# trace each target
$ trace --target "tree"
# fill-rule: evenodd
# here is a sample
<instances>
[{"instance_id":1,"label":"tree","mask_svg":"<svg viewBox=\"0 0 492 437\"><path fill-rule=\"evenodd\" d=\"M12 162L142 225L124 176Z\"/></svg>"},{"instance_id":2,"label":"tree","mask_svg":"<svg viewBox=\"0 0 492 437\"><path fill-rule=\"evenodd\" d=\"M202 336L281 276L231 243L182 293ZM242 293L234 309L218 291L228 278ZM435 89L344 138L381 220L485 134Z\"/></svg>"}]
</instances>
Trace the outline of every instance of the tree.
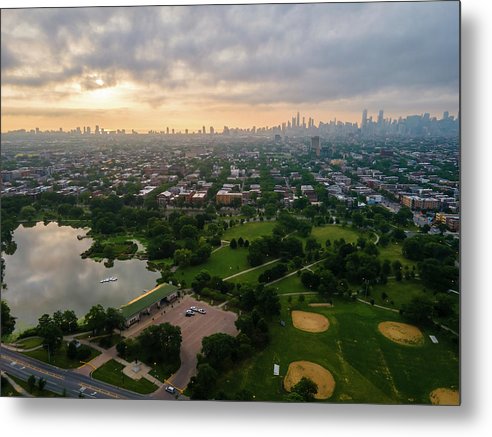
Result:
<instances>
[{"instance_id":1,"label":"tree","mask_svg":"<svg viewBox=\"0 0 492 437\"><path fill-rule=\"evenodd\" d=\"M243 247L244 245L244 239L241 237L239 237L237 241L239 247Z\"/></svg>"},{"instance_id":2,"label":"tree","mask_svg":"<svg viewBox=\"0 0 492 437\"><path fill-rule=\"evenodd\" d=\"M408 320L417 324L421 325L425 325L429 323L431 319L433 312L433 303L426 295L422 295L413 297L409 303L402 305L401 310L403 317Z\"/></svg>"},{"instance_id":3,"label":"tree","mask_svg":"<svg viewBox=\"0 0 492 437\"><path fill-rule=\"evenodd\" d=\"M126 319L125 318L118 309L113 308L109 306L106 310L105 324L104 325L105 331L113 335L114 329L119 329L120 331L124 328Z\"/></svg>"},{"instance_id":4,"label":"tree","mask_svg":"<svg viewBox=\"0 0 492 437\"><path fill-rule=\"evenodd\" d=\"M189 265L190 265L191 258L192 254L191 250L187 249L179 249L175 251L174 256L174 263L177 265L181 267L185 267Z\"/></svg>"},{"instance_id":5,"label":"tree","mask_svg":"<svg viewBox=\"0 0 492 437\"><path fill-rule=\"evenodd\" d=\"M40 377L37 384L39 391L43 391L44 387L45 387L47 382L44 378Z\"/></svg>"},{"instance_id":6,"label":"tree","mask_svg":"<svg viewBox=\"0 0 492 437\"><path fill-rule=\"evenodd\" d=\"M27 380L28 391L31 392L33 391L36 383L36 379L34 375L30 375Z\"/></svg>"},{"instance_id":7,"label":"tree","mask_svg":"<svg viewBox=\"0 0 492 437\"><path fill-rule=\"evenodd\" d=\"M138 346L144 360L149 363L159 362L160 363L174 363L179 360L180 348L182 340L181 333L181 328L178 326L174 326L168 323L162 323L164 324L150 326L140 333L137 339Z\"/></svg>"},{"instance_id":8,"label":"tree","mask_svg":"<svg viewBox=\"0 0 492 437\"><path fill-rule=\"evenodd\" d=\"M306 270L302 272L301 277L301 281L305 287L306 287L310 289L315 290L317 289L320 283L320 279L319 275L308 270Z\"/></svg>"},{"instance_id":9,"label":"tree","mask_svg":"<svg viewBox=\"0 0 492 437\"><path fill-rule=\"evenodd\" d=\"M230 242L230 248L232 249L236 249L238 246L238 244L235 238L232 238Z\"/></svg>"},{"instance_id":10,"label":"tree","mask_svg":"<svg viewBox=\"0 0 492 437\"><path fill-rule=\"evenodd\" d=\"M70 333L76 331L78 327L78 320L76 315L74 311L72 310L67 310L63 312L63 320L62 329L64 332L68 332Z\"/></svg>"},{"instance_id":11,"label":"tree","mask_svg":"<svg viewBox=\"0 0 492 437\"><path fill-rule=\"evenodd\" d=\"M47 349L50 355L55 353L56 350L61 346L63 335L63 333L61 329L54 321L49 315L45 314L39 319L37 329L40 336L43 337L43 347Z\"/></svg>"},{"instance_id":12,"label":"tree","mask_svg":"<svg viewBox=\"0 0 492 437\"><path fill-rule=\"evenodd\" d=\"M236 357L235 353L237 344L236 339L230 335L223 333L217 333L203 338L202 343L202 351L203 359L215 369L218 370L226 370L231 368L232 364Z\"/></svg>"},{"instance_id":13,"label":"tree","mask_svg":"<svg viewBox=\"0 0 492 437\"><path fill-rule=\"evenodd\" d=\"M191 394L190 398L194 400L204 400L211 399L215 388L218 375L217 371L211 366L207 363L202 363L197 368L197 375L194 377L192 377L188 386L190 390Z\"/></svg>"},{"instance_id":14,"label":"tree","mask_svg":"<svg viewBox=\"0 0 492 437\"><path fill-rule=\"evenodd\" d=\"M180 231L180 237L183 239L196 239L198 236L199 232L196 226L188 224L182 227Z\"/></svg>"},{"instance_id":15,"label":"tree","mask_svg":"<svg viewBox=\"0 0 492 437\"><path fill-rule=\"evenodd\" d=\"M106 313L102 305L98 304L98 305L93 306L85 316L84 320L86 325L88 329L92 331L93 335L97 334L104 331L106 323Z\"/></svg>"},{"instance_id":16,"label":"tree","mask_svg":"<svg viewBox=\"0 0 492 437\"><path fill-rule=\"evenodd\" d=\"M30 205L25 205L27 206L22 207L20 211L20 217L22 220L31 221L33 220L35 216L37 211L34 207Z\"/></svg>"},{"instance_id":17,"label":"tree","mask_svg":"<svg viewBox=\"0 0 492 437\"><path fill-rule=\"evenodd\" d=\"M436 297L436 302L434 305L434 309L437 315L441 317L447 317L453 314L454 308L454 299L449 294L439 293Z\"/></svg>"},{"instance_id":18,"label":"tree","mask_svg":"<svg viewBox=\"0 0 492 437\"><path fill-rule=\"evenodd\" d=\"M10 334L14 331L15 327L15 322L16 318L12 316L11 317L9 305L3 299L1 302L1 312L0 316L1 324L1 334L2 336Z\"/></svg>"},{"instance_id":19,"label":"tree","mask_svg":"<svg viewBox=\"0 0 492 437\"><path fill-rule=\"evenodd\" d=\"M308 402L313 401L318 391L318 387L316 383L307 377L302 377L300 381L292 388L292 392L296 393L301 397L304 402Z\"/></svg>"}]
</instances>

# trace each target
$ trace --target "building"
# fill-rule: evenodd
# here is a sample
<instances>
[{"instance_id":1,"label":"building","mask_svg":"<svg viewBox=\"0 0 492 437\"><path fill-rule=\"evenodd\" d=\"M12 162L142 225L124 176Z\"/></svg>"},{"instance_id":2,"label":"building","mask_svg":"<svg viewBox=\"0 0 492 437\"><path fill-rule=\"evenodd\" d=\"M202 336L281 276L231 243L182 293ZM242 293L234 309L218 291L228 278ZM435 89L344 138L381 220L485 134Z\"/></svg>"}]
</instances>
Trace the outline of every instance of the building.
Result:
<instances>
[{"instance_id":1,"label":"building","mask_svg":"<svg viewBox=\"0 0 492 437\"><path fill-rule=\"evenodd\" d=\"M435 220L438 223L442 223L446 225L450 231L454 232L458 232L460 227L460 219L459 215L455 214L436 213Z\"/></svg>"},{"instance_id":2,"label":"building","mask_svg":"<svg viewBox=\"0 0 492 437\"><path fill-rule=\"evenodd\" d=\"M139 322L142 317L150 314L151 310L156 309L160 309L163 304L174 301L179 295L178 287L170 284L162 284L139 296L120 308L120 312L125 319L125 326L128 327L137 322Z\"/></svg>"},{"instance_id":3,"label":"building","mask_svg":"<svg viewBox=\"0 0 492 437\"><path fill-rule=\"evenodd\" d=\"M216 195L216 203L219 204L226 205L230 205L234 203L238 203L241 206L243 197L242 193L228 191L226 190L219 190Z\"/></svg>"}]
</instances>

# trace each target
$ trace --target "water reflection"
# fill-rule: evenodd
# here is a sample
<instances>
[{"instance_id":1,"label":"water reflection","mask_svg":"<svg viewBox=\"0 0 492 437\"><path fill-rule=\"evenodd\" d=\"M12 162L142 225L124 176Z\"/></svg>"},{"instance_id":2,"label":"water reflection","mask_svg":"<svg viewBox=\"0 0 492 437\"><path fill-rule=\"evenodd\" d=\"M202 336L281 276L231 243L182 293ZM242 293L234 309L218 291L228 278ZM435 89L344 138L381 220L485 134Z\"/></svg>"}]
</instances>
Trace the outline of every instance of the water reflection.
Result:
<instances>
[{"instance_id":1,"label":"water reflection","mask_svg":"<svg viewBox=\"0 0 492 437\"><path fill-rule=\"evenodd\" d=\"M58 309L73 309L79 317L85 315L92 305L99 303L105 307L109 306L118 307L155 285L160 274L146 270L146 261L137 260L115 261L113 268L106 268L103 263L96 262L90 259L82 259L79 255L91 246L91 239L78 240L77 235L85 232L65 226L59 226L55 223L47 224L39 223L35 226L28 228L21 226L14 232L14 239L17 244L17 249L14 255L4 255L6 265L5 280L8 288L2 292L2 297L9 304L12 314L17 317L16 330L21 330L36 325L39 317L44 313L51 314ZM99 280L115 275L119 281L100 284Z\"/></svg>"}]
</instances>

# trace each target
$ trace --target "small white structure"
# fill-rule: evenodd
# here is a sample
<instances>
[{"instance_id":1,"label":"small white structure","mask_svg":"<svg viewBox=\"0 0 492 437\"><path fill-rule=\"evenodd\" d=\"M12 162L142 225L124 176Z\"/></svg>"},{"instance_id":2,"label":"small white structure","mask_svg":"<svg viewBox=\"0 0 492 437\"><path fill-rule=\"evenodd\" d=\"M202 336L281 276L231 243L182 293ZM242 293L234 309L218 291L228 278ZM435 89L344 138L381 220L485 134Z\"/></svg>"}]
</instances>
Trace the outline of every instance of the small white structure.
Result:
<instances>
[{"instance_id":1,"label":"small white structure","mask_svg":"<svg viewBox=\"0 0 492 437\"><path fill-rule=\"evenodd\" d=\"M281 367L277 364L274 364L273 372L274 376L279 376L280 368Z\"/></svg>"},{"instance_id":2,"label":"small white structure","mask_svg":"<svg viewBox=\"0 0 492 437\"><path fill-rule=\"evenodd\" d=\"M434 344L437 344L438 342L437 338L435 336L431 335L429 335L429 337Z\"/></svg>"}]
</instances>

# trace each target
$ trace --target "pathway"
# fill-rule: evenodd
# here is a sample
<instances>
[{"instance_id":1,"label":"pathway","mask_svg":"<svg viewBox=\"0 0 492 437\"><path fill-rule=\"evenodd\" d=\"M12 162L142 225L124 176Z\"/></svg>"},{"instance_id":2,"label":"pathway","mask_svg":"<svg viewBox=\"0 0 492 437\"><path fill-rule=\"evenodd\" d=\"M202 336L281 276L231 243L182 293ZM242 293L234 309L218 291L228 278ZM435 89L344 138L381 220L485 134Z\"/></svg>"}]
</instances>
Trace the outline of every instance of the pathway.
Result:
<instances>
[{"instance_id":1,"label":"pathway","mask_svg":"<svg viewBox=\"0 0 492 437\"><path fill-rule=\"evenodd\" d=\"M294 275L297 274L298 271L301 271L306 269L310 270L311 267L323 261L325 259L321 259L309 265L303 267L282 277L272 281L266 284L268 286Z\"/></svg>"},{"instance_id":2,"label":"pathway","mask_svg":"<svg viewBox=\"0 0 492 437\"><path fill-rule=\"evenodd\" d=\"M279 258L278 258L271 261L265 263L261 265L248 269L227 277L222 280L225 281L244 274L261 268L271 264L279 261L281 259Z\"/></svg>"}]
</instances>

